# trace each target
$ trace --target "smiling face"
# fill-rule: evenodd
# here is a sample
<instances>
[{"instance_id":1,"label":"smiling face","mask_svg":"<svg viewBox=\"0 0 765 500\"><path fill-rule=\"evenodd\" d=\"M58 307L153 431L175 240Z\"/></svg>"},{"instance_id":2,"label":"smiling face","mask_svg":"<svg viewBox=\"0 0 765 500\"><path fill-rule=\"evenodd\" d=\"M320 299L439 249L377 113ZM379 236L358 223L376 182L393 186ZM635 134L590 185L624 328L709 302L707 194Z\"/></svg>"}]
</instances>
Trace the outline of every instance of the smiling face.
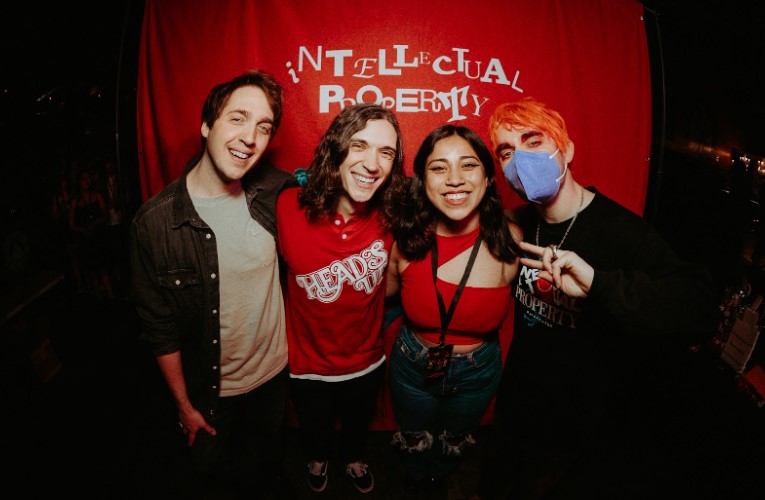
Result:
<instances>
[{"instance_id":1,"label":"smiling face","mask_svg":"<svg viewBox=\"0 0 765 500\"><path fill-rule=\"evenodd\" d=\"M231 94L217 119L210 127L206 122L202 124L201 133L206 139L206 147L202 164L206 168L216 175L210 177L217 178L222 185L227 185L240 180L258 162L270 141L274 116L265 94L261 88L253 86L244 86L237 89Z\"/></svg>"},{"instance_id":2,"label":"smiling face","mask_svg":"<svg viewBox=\"0 0 765 500\"><path fill-rule=\"evenodd\" d=\"M488 186L486 171L477 154L468 141L458 135L452 135L436 142L433 150L426 160L425 167L425 188L427 197L440 213L440 220L454 231L459 233L471 231L479 224L479 207Z\"/></svg>"},{"instance_id":3,"label":"smiling face","mask_svg":"<svg viewBox=\"0 0 765 500\"><path fill-rule=\"evenodd\" d=\"M345 192L343 197L349 205L369 202L375 193L386 181L391 171L396 156L397 136L395 129L387 120L369 120L364 128L352 136L349 142L348 152L346 157L339 167L340 178ZM343 212L343 205L342 200L338 211Z\"/></svg>"}]
</instances>

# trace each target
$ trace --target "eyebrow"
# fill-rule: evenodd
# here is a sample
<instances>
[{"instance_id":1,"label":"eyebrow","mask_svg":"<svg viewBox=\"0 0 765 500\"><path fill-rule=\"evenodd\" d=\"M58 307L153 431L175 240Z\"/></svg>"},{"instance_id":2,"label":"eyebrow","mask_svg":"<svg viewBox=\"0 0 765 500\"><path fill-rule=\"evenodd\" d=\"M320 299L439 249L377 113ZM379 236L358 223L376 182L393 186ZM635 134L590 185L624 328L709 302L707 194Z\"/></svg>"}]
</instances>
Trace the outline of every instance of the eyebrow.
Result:
<instances>
[{"instance_id":1,"label":"eyebrow","mask_svg":"<svg viewBox=\"0 0 765 500\"><path fill-rule=\"evenodd\" d=\"M542 132L533 130L535 131L530 131L525 133L521 135L521 142L524 143L528 141L530 139L539 136L543 136Z\"/></svg>"},{"instance_id":2,"label":"eyebrow","mask_svg":"<svg viewBox=\"0 0 765 500\"><path fill-rule=\"evenodd\" d=\"M349 145L355 142L361 143L367 146L371 146L367 140L359 138L352 136L349 141ZM396 146L381 145L377 148L380 149L385 150L389 150L395 153L397 150Z\"/></svg>"},{"instance_id":3,"label":"eyebrow","mask_svg":"<svg viewBox=\"0 0 765 500\"><path fill-rule=\"evenodd\" d=\"M545 135L541 131L532 130L521 135L521 143L524 144L529 140L536 137ZM498 144L495 150L495 155L499 155L502 151L506 149L510 149L512 147L508 143L505 142Z\"/></svg>"},{"instance_id":4,"label":"eyebrow","mask_svg":"<svg viewBox=\"0 0 765 500\"><path fill-rule=\"evenodd\" d=\"M473 155L465 155L459 157L459 161L471 159L476 161L480 163L480 161L478 157ZM449 163L447 159L445 158L435 158L426 163L429 165L433 163L434 162L439 162Z\"/></svg>"},{"instance_id":5,"label":"eyebrow","mask_svg":"<svg viewBox=\"0 0 765 500\"><path fill-rule=\"evenodd\" d=\"M229 111L228 113L238 113L243 115L248 118L253 118L254 114L251 112L244 109L240 109L236 108ZM263 116L259 118L256 117L257 123L273 123L273 117Z\"/></svg>"}]
</instances>

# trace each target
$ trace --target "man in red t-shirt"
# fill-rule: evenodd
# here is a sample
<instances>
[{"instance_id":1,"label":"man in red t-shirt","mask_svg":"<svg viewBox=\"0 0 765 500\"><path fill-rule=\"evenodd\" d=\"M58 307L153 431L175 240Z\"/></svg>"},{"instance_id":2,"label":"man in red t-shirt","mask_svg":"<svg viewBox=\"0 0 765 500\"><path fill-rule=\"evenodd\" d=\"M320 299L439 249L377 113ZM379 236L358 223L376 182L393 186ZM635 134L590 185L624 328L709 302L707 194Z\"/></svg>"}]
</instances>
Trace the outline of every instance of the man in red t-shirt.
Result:
<instances>
[{"instance_id":1,"label":"man in red t-shirt","mask_svg":"<svg viewBox=\"0 0 765 500\"><path fill-rule=\"evenodd\" d=\"M306 186L284 190L277 203L277 221L280 250L287 268L286 296L287 330L292 397L300 428L300 441L308 463L308 481L311 489L319 493L326 488L328 464L332 454L337 423L339 427L338 456L357 489L363 493L373 490L374 481L365 459L367 436L383 381L385 357L381 333L385 294L384 278L392 242L389 226L392 195L405 187L406 177L403 168L403 147L398 121L392 112L378 105L360 104L343 108L321 139L307 173Z\"/></svg>"}]
</instances>

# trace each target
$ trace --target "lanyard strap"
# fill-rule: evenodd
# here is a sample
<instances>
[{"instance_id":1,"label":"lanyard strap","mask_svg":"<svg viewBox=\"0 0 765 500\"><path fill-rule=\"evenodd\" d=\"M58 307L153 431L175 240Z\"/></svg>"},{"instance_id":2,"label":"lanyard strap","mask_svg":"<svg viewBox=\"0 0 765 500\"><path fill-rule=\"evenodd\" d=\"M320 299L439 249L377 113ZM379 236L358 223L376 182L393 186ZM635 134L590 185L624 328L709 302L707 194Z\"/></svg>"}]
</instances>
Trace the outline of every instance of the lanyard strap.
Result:
<instances>
[{"instance_id":1,"label":"lanyard strap","mask_svg":"<svg viewBox=\"0 0 765 500\"><path fill-rule=\"evenodd\" d=\"M437 234L431 251L432 273L435 291L437 296L441 322L441 333L439 345L444 345L446 331L453 315L463 289L467 281L476 258L482 239L480 232L479 232L471 252L469 259L462 277L457 289L452 299L448 312L446 310L442 296L437 287L437 269L438 265Z\"/></svg>"}]
</instances>

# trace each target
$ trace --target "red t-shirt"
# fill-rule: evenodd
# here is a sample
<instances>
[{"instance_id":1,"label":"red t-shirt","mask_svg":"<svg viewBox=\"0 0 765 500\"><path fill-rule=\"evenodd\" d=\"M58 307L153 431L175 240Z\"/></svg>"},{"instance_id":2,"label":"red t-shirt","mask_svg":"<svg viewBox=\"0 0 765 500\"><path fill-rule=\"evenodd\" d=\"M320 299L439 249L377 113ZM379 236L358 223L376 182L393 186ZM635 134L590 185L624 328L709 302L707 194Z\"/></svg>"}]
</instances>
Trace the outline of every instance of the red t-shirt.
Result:
<instances>
[{"instance_id":1,"label":"red t-shirt","mask_svg":"<svg viewBox=\"0 0 765 500\"><path fill-rule=\"evenodd\" d=\"M290 374L295 375L343 376L363 371L384 358L381 330L385 293L384 279L392 242L392 235L380 227L376 212L346 221L339 215L310 223L296 200L299 188L290 188L281 194L277 203L277 222L280 250L287 267L286 300L287 331Z\"/></svg>"}]
</instances>

